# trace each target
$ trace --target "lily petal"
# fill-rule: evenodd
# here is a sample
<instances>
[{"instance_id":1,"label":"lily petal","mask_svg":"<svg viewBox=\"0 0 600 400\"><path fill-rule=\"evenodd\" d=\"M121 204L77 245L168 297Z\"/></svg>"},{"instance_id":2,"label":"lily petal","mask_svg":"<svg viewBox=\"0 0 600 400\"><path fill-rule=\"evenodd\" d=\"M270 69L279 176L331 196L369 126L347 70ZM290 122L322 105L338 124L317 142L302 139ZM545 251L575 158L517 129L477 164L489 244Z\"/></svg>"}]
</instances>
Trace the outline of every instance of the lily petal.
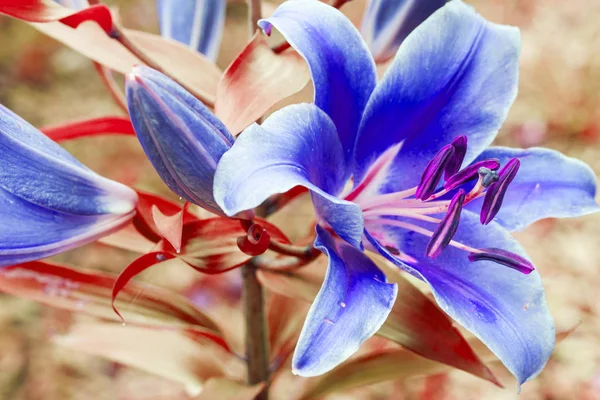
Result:
<instances>
[{"instance_id":1,"label":"lily petal","mask_svg":"<svg viewBox=\"0 0 600 400\"><path fill-rule=\"evenodd\" d=\"M369 242L383 255L400 267L428 282L439 306L456 321L470 331L487 345L513 374L521 384L537 375L547 362L555 343L554 324L546 303L543 286L538 271L533 271L528 275L489 261L478 261L472 264L468 259L469 253L449 245L436 259L426 258L425 251L429 239L423 235L392 226L376 227L367 225ZM455 241L477 248L501 248L527 259L523 249L511 235L495 222L485 226L481 225L477 214L463 210L459 227L454 237ZM416 261L407 263L399 260L384 247L391 245ZM378 223L386 224L381 219Z\"/></svg>"},{"instance_id":2,"label":"lily petal","mask_svg":"<svg viewBox=\"0 0 600 400\"><path fill-rule=\"evenodd\" d=\"M495 218L497 222L509 231L518 231L543 218L560 218L581 216L600 211L595 198L597 191L597 182L596 175L588 165L578 160L564 155L557 151L541 148L519 149L500 147L492 147L482 153L476 161L493 158L499 159L503 166L511 159L516 158L520 160L520 168L514 179L510 184L504 198L501 208ZM468 204L466 208L474 212L480 211L483 199L477 199Z\"/></svg>"},{"instance_id":3,"label":"lily petal","mask_svg":"<svg viewBox=\"0 0 600 400\"><path fill-rule=\"evenodd\" d=\"M335 239L326 231L317 224L317 238L314 246L330 257L326 276L322 286L310 309L298 341L292 363L294 373L306 377L320 375L329 371L353 355L362 343L376 333L385 321L394 304L398 289L396 284L386 283L386 277L365 254L343 242Z\"/></svg>"},{"instance_id":4,"label":"lily petal","mask_svg":"<svg viewBox=\"0 0 600 400\"><path fill-rule=\"evenodd\" d=\"M217 117L197 99L175 82L161 73L145 66L136 66L128 76L126 86L128 107L134 129L146 154L162 179L170 189L180 196L216 214L223 214L213 198L213 180L218 161L234 142L234 138Z\"/></svg>"},{"instance_id":5,"label":"lily petal","mask_svg":"<svg viewBox=\"0 0 600 400\"><path fill-rule=\"evenodd\" d=\"M12 194L28 202L50 210L77 215L126 214L133 210L137 201L137 196L134 191L121 184L102 177L84 166L61 147L11 111L0 104L0 151L2 158L0 165L0 189Z\"/></svg>"},{"instance_id":6,"label":"lily petal","mask_svg":"<svg viewBox=\"0 0 600 400\"><path fill-rule=\"evenodd\" d=\"M271 195L285 192L296 186L303 186L311 190L313 199L318 216L332 227L340 237L357 247L361 247L363 223L362 212L357 205L337 198L345 183L345 163L343 151L333 123L327 115L313 104L300 104L287 107L274 113L260 126L255 124L246 129L238 138L233 146L222 158L218 165L215 177L214 192L216 201L226 214L231 216L259 205Z\"/></svg>"},{"instance_id":7,"label":"lily petal","mask_svg":"<svg viewBox=\"0 0 600 400\"><path fill-rule=\"evenodd\" d=\"M226 0L158 0L157 3L161 35L164 37L176 40L203 54L212 61L216 61L221 41L225 22Z\"/></svg>"},{"instance_id":8,"label":"lily petal","mask_svg":"<svg viewBox=\"0 0 600 400\"><path fill-rule=\"evenodd\" d=\"M367 43L375 60L379 62L393 57L400 45L412 31L435 11L445 4L447 0L369 0L361 27L361 32Z\"/></svg>"},{"instance_id":9,"label":"lily petal","mask_svg":"<svg viewBox=\"0 0 600 400\"><path fill-rule=\"evenodd\" d=\"M352 153L360 119L368 99L376 83L376 73L375 64L364 41L352 23L337 9L315 0L296 0L285 2L277 8L272 17L259 21L259 26L269 35L273 26L279 30L290 44L308 63L315 90L314 103L329 115L336 127L343 147L345 156L348 161Z\"/></svg>"},{"instance_id":10,"label":"lily petal","mask_svg":"<svg viewBox=\"0 0 600 400\"><path fill-rule=\"evenodd\" d=\"M468 148L463 165L467 165L490 145L503 122L517 93L520 36L517 28L498 25L488 22L459 0L453 0L437 11L410 34L399 49L391 66L369 99L360 128L355 151L356 165L355 182L359 183L370 165L388 148L397 143L404 142L394 162L393 173L383 191L392 192L415 186L427 162L444 146L460 135L468 137Z\"/></svg>"}]
</instances>

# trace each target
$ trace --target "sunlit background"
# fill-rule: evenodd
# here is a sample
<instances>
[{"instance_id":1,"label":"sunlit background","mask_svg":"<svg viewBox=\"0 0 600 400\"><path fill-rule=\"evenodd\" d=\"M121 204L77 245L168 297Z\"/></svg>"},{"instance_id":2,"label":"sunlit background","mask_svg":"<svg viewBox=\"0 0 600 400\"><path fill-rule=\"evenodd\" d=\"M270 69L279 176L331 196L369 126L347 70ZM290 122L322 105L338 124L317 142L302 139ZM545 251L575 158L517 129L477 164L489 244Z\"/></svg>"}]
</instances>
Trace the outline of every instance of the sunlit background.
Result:
<instances>
[{"instance_id":1,"label":"sunlit background","mask_svg":"<svg viewBox=\"0 0 600 400\"><path fill-rule=\"evenodd\" d=\"M600 168L600 4L597 0L474 0L468 2L491 21L519 26L523 39L519 96L498 139L499 144L523 147L544 145L585 161L598 173ZM331 399L363 398L372 399L600 399L600 215L577 219L541 221L518 235L541 273L558 332L574 331L559 343L545 370L537 379L525 385L519 397L509 375L497 365L491 366L507 387L503 390L460 371L402 381L381 383L357 390L331 395ZM60 346L53 338L65 330L73 320L87 318L44 307L34 302L0 294L0 398L25 400L110 399L179 399L187 396L183 387L168 380ZM89 117L120 114L89 60L38 32L23 22L0 17L0 102L38 127ZM163 194L177 200L161 182L144 156L135 138L105 137L72 141L64 144L75 156L102 174L138 188ZM222 276L206 278L191 270L174 265L157 267L141 277L141 282L152 282L189 295L203 308L229 311L218 321L239 331L242 325L237 303L240 293L237 270ZM136 256L101 245L94 245L63 255L60 259L79 266L118 272ZM247 41L246 8L244 2L231 2L227 9L227 24L218 61L219 67L225 68ZM154 32L158 30L154 1L148 0L106 1L117 7L124 26ZM354 0L342 9L354 17L361 14L364 3Z\"/></svg>"}]
</instances>

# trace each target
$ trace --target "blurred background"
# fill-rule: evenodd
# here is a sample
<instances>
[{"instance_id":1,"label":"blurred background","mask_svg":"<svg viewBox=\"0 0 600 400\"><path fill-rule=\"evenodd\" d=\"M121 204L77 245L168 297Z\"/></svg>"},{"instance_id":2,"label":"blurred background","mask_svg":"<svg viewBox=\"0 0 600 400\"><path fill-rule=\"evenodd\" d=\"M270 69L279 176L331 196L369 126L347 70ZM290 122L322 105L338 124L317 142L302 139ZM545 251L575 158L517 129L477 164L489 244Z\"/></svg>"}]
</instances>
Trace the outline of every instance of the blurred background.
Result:
<instances>
[{"instance_id":1,"label":"blurred background","mask_svg":"<svg viewBox=\"0 0 600 400\"><path fill-rule=\"evenodd\" d=\"M546 146L585 161L599 174L600 167L600 2L592 0L469 0L479 12L492 21L519 26L523 40L519 96L498 139L498 144L521 147ZM329 397L333 399L367 398L372 399L600 399L600 251L600 215L577 219L541 221L517 235L530 254L544 279L548 300L559 330L577 329L558 345L547 367L537 379L526 384L519 397L511 384L503 390L460 371L402 382L389 382ZM180 385L144 372L64 348L50 340L68 326L73 318L86 318L0 293L0 399L31 400L110 399L179 399L187 396ZM37 127L91 117L123 114L114 104L89 60L40 33L26 24L6 17L0 17L0 102ZM66 142L67 149L93 169L104 175L136 187L174 198L151 168L135 138L101 137ZM241 318L236 312L240 291L238 270L216 277L202 277L188 268L155 268L140 278L189 295L202 307L222 307L232 310L225 322L233 326L241 326ZM136 256L98 244L60 256L61 260L83 267L118 272ZM247 42L246 7L243 2L230 2L227 9L227 23L218 61L218 66L224 69ZM107 1L108 5L117 6L125 27L157 32L158 26L154 2L147 0ZM359 17L364 6L362 0L354 0L343 8L350 15ZM501 380L509 382L507 374L498 369Z\"/></svg>"}]
</instances>

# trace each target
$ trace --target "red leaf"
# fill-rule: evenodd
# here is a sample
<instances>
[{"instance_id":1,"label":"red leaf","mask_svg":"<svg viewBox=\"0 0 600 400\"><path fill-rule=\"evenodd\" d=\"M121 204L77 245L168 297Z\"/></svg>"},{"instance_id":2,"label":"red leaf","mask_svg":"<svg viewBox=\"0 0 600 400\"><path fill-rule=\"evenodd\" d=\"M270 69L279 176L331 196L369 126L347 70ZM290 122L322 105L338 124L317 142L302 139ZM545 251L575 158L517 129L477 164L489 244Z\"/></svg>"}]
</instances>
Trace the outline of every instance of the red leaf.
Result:
<instances>
[{"instance_id":1,"label":"red leaf","mask_svg":"<svg viewBox=\"0 0 600 400\"><path fill-rule=\"evenodd\" d=\"M215 113L225 124L233 134L237 134L264 115L269 109L283 99L301 90L309 81L308 69L306 63L295 51L289 50L276 55L268 45L263 35L257 32L248 44L226 70L218 83Z\"/></svg>"},{"instance_id":2,"label":"red leaf","mask_svg":"<svg viewBox=\"0 0 600 400\"><path fill-rule=\"evenodd\" d=\"M252 224L248 230L246 235L238 237L237 242L238 248L247 255L254 256L260 255L267 251L270 243L270 236L267 231L259 224Z\"/></svg>"},{"instance_id":3,"label":"red leaf","mask_svg":"<svg viewBox=\"0 0 600 400\"><path fill-rule=\"evenodd\" d=\"M112 291L111 304L114 311L124 323L126 321L117 309L115 305L115 301L118 295L131 279L150 267L164 261L175 258L176 257L168 252L154 252L148 253L139 257L127 266L119 275L114 283Z\"/></svg>"},{"instance_id":4,"label":"red leaf","mask_svg":"<svg viewBox=\"0 0 600 400\"><path fill-rule=\"evenodd\" d=\"M198 343L176 332L170 331L158 331L130 325L124 326L114 323L80 322L73 325L67 334L54 336L53 341L57 344L77 352L91 354L183 384L190 395L196 396L203 391L204 381L214 378L227 377L233 379L242 379L245 372L243 362L237 357L205 341Z\"/></svg>"},{"instance_id":5,"label":"red leaf","mask_svg":"<svg viewBox=\"0 0 600 400\"><path fill-rule=\"evenodd\" d=\"M207 104L208 107L214 104L217 86L223 72L214 64L199 52L192 50L188 47L178 42L167 40L157 35L135 30L127 30L127 33L133 41L141 47L156 62L166 71L172 76L201 93L211 104Z\"/></svg>"},{"instance_id":6,"label":"red leaf","mask_svg":"<svg viewBox=\"0 0 600 400\"><path fill-rule=\"evenodd\" d=\"M209 106L214 103L217 85L221 75L220 69L199 53L178 42L170 41L156 35L132 30L126 30L127 35L155 62L161 66L169 75L174 76L186 85L204 96ZM30 23L38 30L70 47L81 54L105 66L123 74L129 73L135 64L143 64L117 41L111 38L95 24L83 23L75 29L57 22L41 23Z\"/></svg>"},{"instance_id":7,"label":"red leaf","mask_svg":"<svg viewBox=\"0 0 600 400\"><path fill-rule=\"evenodd\" d=\"M61 141L105 134L110 135L135 135L132 124L128 118L118 117L103 117L99 118L85 120L68 122L64 124L40 128L41 131L53 140L59 142Z\"/></svg>"},{"instance_id":8,"label":"red leaf","mask_svg":"<svg viewBox=\"0 0 600 400\"><path fill-rule=\"evenodd\" d=\"M207 219L195 221L184 224L182 250L179 257L194 268L204 273L211 274L222 273L242 265L252 257L239 250L237 243L238 237L247 235L238 220L219 217ZM277 227L266 221L257 218L255 221L267 231L271 239L284 243L289 243L288 239Z\"/></svg>"},{"instance_id":9,"label":"red leaf","mask_svg":"<svg viewBox=\"0 0 600 400\"><path fill-rule=\"evenodd\" d=\"M112 289L116 279L114 275L97 271L83 270L41 261L36 261L0 269L0 291L39 302L54 307L94 316L105 320L120 321L110 305ZM126 309L127 323L152 329L180 331L193 338L203 337L208 338L223 348L228 349L217 325L183 296L149 284L139 285L132 283L120 293Z\"/></svg>"},{"instance_id":10,"label":"red leaf","mask_svg":"<svg viewBox=\"0 0 600 400\"><path fill-rule=\"evenodd\" d=\"M62 6L51 0L0 0L0 12L15 18L30 22L36 22L45 23L59 21L73 28L85 21L95 21L105 32L110 33L112 30L112 17L109 9L104 5L94 5L79 11Z\"/></svg>"},{"instance_id":11,"label":"red leaf","mask_svg":"<svg viewBox=\"0 0 600 400\"><path fill-rule=\"evenodd\" d=\"M137 191L139 200L138 203L136 216L133 221L134 225L141 235L156 243L166 237L162 234L170 230L166 226L158 227L153 209L157 209L164 216L173 216L182 213L182 224L199 219L187 210L187 207L184 207L165 198L157 195L145 192ZM166 234L171 236L171 233ZM161 219L161 223L164 221Z\"/></svg>"},{"instance_id":12,"label":"red leaf","mask_svg":"<svg viewBox=\"0 0 600 400\"><path fill-rule=\"evenodd\" d=\"M208 380L207 379L202 392L196 400L254 400L264 388L266 384L265 383L261 383L251 386L228 379L220 378L212 378Z\"/></svg>"},{"instance_id":13,"label":"red leaf","mask_svg":"<svg viewBox=\"0 0 600 400\"><path fill-rule=\"evenodd\" d=\"M189 204L186 202L182 209L176 213L171 215L164 215L156 205L152 205L151 214L157 229L161 236L171 244L177 253L179 253L181 249L182 238L183 218Z\"/></svg>"}]
</instances>

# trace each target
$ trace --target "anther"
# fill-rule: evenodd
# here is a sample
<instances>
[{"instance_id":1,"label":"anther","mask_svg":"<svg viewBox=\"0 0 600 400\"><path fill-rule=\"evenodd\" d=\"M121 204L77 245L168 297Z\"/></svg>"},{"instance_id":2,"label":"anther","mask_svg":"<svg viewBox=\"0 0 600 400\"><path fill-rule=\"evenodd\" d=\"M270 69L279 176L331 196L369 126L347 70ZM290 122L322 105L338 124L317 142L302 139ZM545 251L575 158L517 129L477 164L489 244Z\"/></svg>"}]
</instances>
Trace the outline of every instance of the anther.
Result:
<instances>
[{"instance_id":1,"label":"anther","mask_svg":"<svg viewBox=\"0 0 600 400\"><path fill-rule=\"evenodd\" d=\"M480 215L480 222L484 225L489 224L500 210L503 200L509 185L517 174L520 165L520 161L514 157L505 165L499 173L499 178L498 182L491 184L488 188L483 203Z\"/></svg>"},{"instance_id":2,"label":"anther","mask_svg":"<svg viewBox=\"0 0 600 400\"><path fill-rule=\"evenodd\" d=\"M444 171L455 151L455 148L451 145L446 145L429 161L423 173L419 184L416 191L415 197L421 200L425 200L431 196L435 191Z\"/></svg>"},{"instance_id":3,"label":"anther","mask_svg":"<svg viewBox=\"0 0 600 400\"><path fill-rule=\"evenodd\" d=\"M491 261L508 267L516 270L524 274L529 274L536 269L531 262L524 258L514 253L502 249L492 248L488 248L486 249L481 249L481 252L473 252L468 255L468 259L472 262L481 261Z\"/></svg>"},{"instance_id":4,"label":"anther","mask_svg":"<svg viewBox=\"0 0 600 400\"><path fill-rule=\"evenodd\" d=\"M469 166L458 172L446 180L444 187L447 190L451 190L460 186L467 182L477 178L479 175L479 171L481 168L485 168L491 171L497 170L500 166L500 161L496 159L490 159L486 160L480 161Z\"/></svg>"},{"instance_id":5,"label":"anther","mask_svg":"<svg viewBox=\"0 0 600 400\"><path fill-rule=\"evenodd\" d=\"M448 246L458 227L462 208L465 198L465 190L460 189L451 200L448 211L439 224L431 237L426 249L426 255L431 258L434 258L440 255L443 250Z\"/></svg>"},{"instance_id":6,"label":"anther","mask_svg":"<svg viewBox=\"0 0 600 400\"><path fill-rule=\"evenodd\" d=\"M444 177L445 180L449 179L452 176L457 173L460 169L464 160L467 150L467 137L463 135L455 137L451 144L454 148L454 154L450 158L445 168Z\"/></svg>"}]
</instances>

